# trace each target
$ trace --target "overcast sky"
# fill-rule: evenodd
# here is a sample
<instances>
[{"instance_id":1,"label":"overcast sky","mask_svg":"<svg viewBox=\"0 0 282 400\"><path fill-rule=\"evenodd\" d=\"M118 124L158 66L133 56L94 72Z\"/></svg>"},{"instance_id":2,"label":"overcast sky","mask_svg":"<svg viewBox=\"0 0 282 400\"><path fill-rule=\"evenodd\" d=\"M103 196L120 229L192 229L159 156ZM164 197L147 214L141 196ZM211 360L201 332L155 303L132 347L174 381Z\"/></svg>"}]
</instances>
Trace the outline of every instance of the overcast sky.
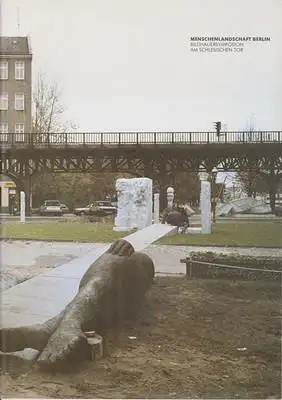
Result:
<instances>
[{"instance_id":1,"label":"overcast sky","mask_svg":"<svg viewBox=\"0 0 282 400\"><path fill-rule=\"evenodd\" d=\"M132 131L136 130L179 131L212 130L213 121L220 120L227 125L228 130L245 129L252 118L256 129L282 129L281 101L282 89L281 71L282 67L281 36L282 38L282 0L82 0L2 0L2 35L16 36L30 34L34 59L34 78L40 71L48 74L50 80L57 81L63 92L63 101L67 109L66 118L71 120L83 131L115 130ZM270 36L271 42L246 42L242 53L195 53L190 50L190 36ZM20 30L17 25L17 8L19 8Z\"/></svg>"}]
</instances>

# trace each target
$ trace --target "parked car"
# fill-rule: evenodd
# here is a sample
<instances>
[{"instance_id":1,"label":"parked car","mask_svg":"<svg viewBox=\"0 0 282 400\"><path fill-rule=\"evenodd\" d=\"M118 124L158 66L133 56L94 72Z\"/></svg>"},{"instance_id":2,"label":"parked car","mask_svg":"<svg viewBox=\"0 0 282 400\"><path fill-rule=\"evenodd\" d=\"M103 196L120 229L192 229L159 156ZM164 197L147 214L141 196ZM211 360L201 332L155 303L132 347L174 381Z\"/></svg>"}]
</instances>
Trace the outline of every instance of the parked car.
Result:
<instances>
[{"instance_id":1,"label":"parked car","mask_svg":"<svg viewBox=\"0 0 282 400\"><path fill-rule=\"evenodd\" d=\"M74 209L73 212L76 215L90 215L90 209L92 204L90 204L84 207L79 207Z\"/></svg>"},{"instance_id":2,"label":"parked car","mask_svg":"<svg viewBox=\"0 0 282 400\"><path fill-rule=\"evenodd\" d=\"M39 214L43 216L44 215L51 215L62 216L63 214L63 212L61 208L61 204L60 201L56 200L46 200L40 207Z\"/></svg>"},{"instance_id":3,"label":"parked car","mask_svg":"<svg viewBox=\"0 0 282 400\"><path fill-rule=\"evenodd\" d=\"M113 205L113 203L109 201L96 201L91 205L90 210L90 214L93 215L99 216L116 215L117 211L117 206L115 205Z\"/></svg>"},{"instance_id":4,"label":"parked car","mask_svg":"<svg viewBox=\"0 0 282 400\"><path fill-rule=\"evenodd\" d=\"M61 209L64 215L65 214L70 212L70 211L69 207L65 204L63 203L61 203Z\"/></svg>"}]
</instances>

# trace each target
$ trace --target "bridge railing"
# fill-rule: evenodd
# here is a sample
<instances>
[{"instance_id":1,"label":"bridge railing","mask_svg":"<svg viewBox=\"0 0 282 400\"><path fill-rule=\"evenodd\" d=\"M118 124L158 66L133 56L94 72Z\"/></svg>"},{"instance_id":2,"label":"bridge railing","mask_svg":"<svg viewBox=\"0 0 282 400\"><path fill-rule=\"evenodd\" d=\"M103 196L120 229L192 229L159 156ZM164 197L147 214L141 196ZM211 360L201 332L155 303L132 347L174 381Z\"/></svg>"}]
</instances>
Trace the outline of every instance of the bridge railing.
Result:
<instances>
[{"instance_id":1,"label":"bridge railing","mask_svg":"<svg viewBox=\"0 0 282 400\"><path fill-rule=\"evenodd\" d=\"M232 132L224 132L217 136L216 132L116 132L103 132L99 133L85 132L51 133L47 134L29 133L0 133L0 141L1 147L25 147L29 146L38 148L45 147L87 146L120 145L144 145L148 144L152 145L167 144L216 144L220 143L225 144L266 143L280 143L282 139L282 131L234 131Z\"/></svg>"}]
</instances>

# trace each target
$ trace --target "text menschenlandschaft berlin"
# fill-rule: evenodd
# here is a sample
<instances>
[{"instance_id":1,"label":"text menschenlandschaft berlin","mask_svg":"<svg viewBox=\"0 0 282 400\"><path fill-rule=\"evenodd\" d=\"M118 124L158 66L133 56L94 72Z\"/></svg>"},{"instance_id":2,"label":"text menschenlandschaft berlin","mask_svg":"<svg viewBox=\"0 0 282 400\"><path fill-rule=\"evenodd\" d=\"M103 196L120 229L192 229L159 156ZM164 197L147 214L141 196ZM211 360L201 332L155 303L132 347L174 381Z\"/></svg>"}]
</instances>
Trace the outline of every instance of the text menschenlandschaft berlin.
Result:
<instances>
[{"instance_id":1,"label":"text menschenlandschaft berlin","mask_svg":"<svg viewBox=\"0 0 282 400\"><path fill-rule=\"evenodd\" d=\"M244 36L242 37L236 36L232 37L190 37L190 40L193 41L245 41L270 41L271 39L270 37L266 37L254 36L255 37Z\"/></svg>"}]
</instances>

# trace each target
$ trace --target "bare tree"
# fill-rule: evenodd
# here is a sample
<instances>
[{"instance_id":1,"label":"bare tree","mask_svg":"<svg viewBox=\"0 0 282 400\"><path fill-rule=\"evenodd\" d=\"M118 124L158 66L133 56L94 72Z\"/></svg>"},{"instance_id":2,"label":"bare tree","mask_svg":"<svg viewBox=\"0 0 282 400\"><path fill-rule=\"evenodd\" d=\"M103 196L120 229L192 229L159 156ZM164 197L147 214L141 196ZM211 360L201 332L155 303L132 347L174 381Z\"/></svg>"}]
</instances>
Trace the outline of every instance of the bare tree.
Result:
<instances>
[{"instance_id":1,"label":"bare tree","mask_svg":"<svg viewBox=\"0 0 282 400\"><path fill-rule=\"evenodd\" d=\"M64 135L68 132L72 132L77 128L70 122L63 119L65 110L62 101L62 94L57 83L50 83L46 75L41 73L40 73L37 78L33 94L32 101L33 120L32 121L32 140L37 143L41 143L44 145L50 143L64 143L67 137L68 142L72 139L71 135ZM30 185L32 193L35 199L42 190L42 185L49 186L48 174L45 174L40 181L40 176L34 176L31 184L31 176L30 179Z\"/></svg>"},{"instance_id":2,"label":"bare tree","mask_svg":"<svg viewBox=\"0 0 282 400\"><path fill-rule=\"evenodd\" d=\"M61 100L62 94L57 83L49 83L46 75L39 73L33 94L32 104L33 102L33 137L38 142L45 142L48 140L55 142L62 140L62 133L71 132L75 129L74 125L68 121L63 120L63 113L66 112Z\"/></svg>"},{"instance_id":3,"label":"bare tree","mask_svg":"<svg viewBox=\"0 0 282 400\"><path fill-rule=\"evenodd\" d=\"M238 173L238 177L244 189L247 193L249 197L253 197L255 198L257 194L264 195L269 194L271 210L274 211L275 207L275 198L278 191L282 176L281 166L270 166L269 169L260 169L260 171L253 170L249 170L247 173L243 171ZM251 142L259 139L259 137L256 137L254 119L252 115L245 131L248 133L248 141Z\"/></svg>"}]
</instances>

